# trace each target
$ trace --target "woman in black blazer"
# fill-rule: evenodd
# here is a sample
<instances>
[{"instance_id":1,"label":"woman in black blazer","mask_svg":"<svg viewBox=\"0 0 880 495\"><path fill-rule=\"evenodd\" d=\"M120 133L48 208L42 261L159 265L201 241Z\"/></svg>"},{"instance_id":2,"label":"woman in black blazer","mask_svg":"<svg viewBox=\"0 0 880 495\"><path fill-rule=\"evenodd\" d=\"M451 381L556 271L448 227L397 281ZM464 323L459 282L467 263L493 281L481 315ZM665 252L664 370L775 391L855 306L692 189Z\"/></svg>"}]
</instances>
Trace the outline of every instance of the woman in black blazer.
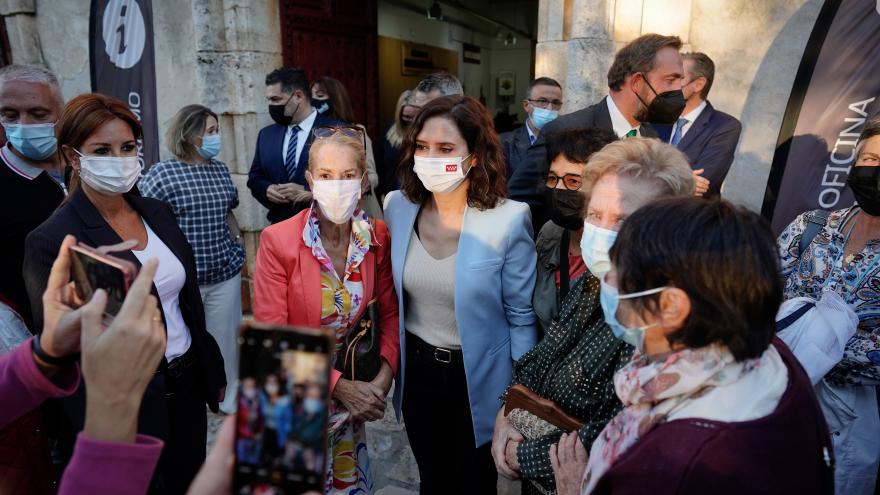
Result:
<instances>
[{"instance_id":1,"label":"woman in black blazer","mask_svg":"<svg viewBox=\"0 0 880 495\"><path fill-rule=\"evenodd\" d=\"M226 385L222 358L217 344L206 330L205 317L198 286L194 255L169 206L159 201L140 196L134 185L141 173L136 140L141 138L141 125L133 113L120 101L99 94L85 94L75 98L67 104L56 128L59 153L73 172L68 199L55 213L27 237L24 276L34 313L35 329L42 326L42 294L46 286L51 265L65 235L72 234L79 241L94 247L135 239L134 249L113 253L138 265L152 256L160 261L152 292L160 301L163 320L168 336L165 358L145 394L139 417L139 432L164 439L165 445L152 485L152 491L160 493L184 493L204 460L207 429L205 403L215 412ZM77 394L60 402L60 411L50 421L58 436L62 457L69 458L76 434L84 427L85 396L81 387Z\"/></svg>"}]
</instances>

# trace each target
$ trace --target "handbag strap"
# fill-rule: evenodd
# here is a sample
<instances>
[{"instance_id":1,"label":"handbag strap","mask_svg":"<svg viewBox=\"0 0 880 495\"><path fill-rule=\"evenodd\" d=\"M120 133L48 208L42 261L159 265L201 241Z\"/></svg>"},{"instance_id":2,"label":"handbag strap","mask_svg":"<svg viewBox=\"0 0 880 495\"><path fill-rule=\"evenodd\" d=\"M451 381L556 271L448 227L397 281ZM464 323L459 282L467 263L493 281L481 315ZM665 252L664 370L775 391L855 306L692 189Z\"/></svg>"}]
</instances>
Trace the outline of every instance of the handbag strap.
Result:
<instances>
[{"instance_id":1,"label":"handbag strap","mask_svg":"<svg viewBox=\"0 0 880 495\"><path fill-rule=\"evenodd\" d=\"M799 241L799 250L798 255L799 259L803 257L804 253L809 247L813 240L826 225L830 212L823 210L816 210L807 215L806 219L808 223L805 228Z\"/></svg>"},{"instance_id":2,"label":"handbag strap","mask_svg":"<svg viewBox=\"0 0 880 495\"><path fill-rule=\"evenodd\" d=\"M807 312L817 305L814 303L810 302L804 304L796 310L777 322L776 323L776 331L780 332L789 327L799 319Z\"/></svg>"}]
</instances>

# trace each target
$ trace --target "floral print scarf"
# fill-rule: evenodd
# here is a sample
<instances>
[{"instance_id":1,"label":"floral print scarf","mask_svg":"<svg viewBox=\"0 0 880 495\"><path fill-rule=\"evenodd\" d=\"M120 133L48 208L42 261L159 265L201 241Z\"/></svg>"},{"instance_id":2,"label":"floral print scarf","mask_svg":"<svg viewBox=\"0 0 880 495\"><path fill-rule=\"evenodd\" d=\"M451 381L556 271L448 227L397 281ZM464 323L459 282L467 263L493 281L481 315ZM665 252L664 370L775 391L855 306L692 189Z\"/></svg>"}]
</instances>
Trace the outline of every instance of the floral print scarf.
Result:
<instances>
[{"instance_id":1,"label":"floral print scarf","mask_svg":"<svg viewBox=\"0 0 880 495\"><path fill-rule=\"evenodd\" d=\"M763 377L754 371L760 368L771 353L770 360L779 356L772 348L760 358L736 362L732 354L724 347L717 344L697 349L686 349L668 354L665 358L651 360L645 355L637 352L629 363L615 374L614 383L617 395L626 407L607 424L592 446L583 482L583 494L591 493L601 478L625 452L656 425L672 419L685 408L702 410L701 417L712 404L694 404L700 402L712 402L712 397L702 400L716 388L744 380L760 381ZM787 382L787 378L773 385L781 395ZM747 408L754 402L745 398L742 407ZM752 387L736 387L736 391L746 391ZM770 369L774 363L768 363Z\"/></svg>"}]
</instances>

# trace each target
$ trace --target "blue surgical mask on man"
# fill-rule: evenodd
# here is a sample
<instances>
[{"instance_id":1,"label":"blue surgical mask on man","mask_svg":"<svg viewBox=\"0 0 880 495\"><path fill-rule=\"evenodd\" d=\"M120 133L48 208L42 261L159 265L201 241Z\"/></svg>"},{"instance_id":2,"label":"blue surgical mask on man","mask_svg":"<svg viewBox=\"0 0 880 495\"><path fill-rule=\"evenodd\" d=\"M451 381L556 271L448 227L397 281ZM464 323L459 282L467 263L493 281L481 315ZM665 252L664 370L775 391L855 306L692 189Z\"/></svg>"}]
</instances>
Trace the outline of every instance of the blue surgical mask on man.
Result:
<instances>
[{"instance_id":1,"label":"blue surgical mask on man","mask_svg":"<svg viewBox=\"0 0 880 495\"><path fill-rule=\"evenodd\" d=\"M658 293L668 288L666 286L639 292L622 295L618 293L618 289L606 283L604 279L600 279L600 304L604 314L605 320L613 334L619 339L637 348L640 352L644 352L644 341L645 331L657 324L650 324L637 327L627 327L620 323L617 319L616 313L621 299L633 299Z\"/></svg>"},{"instance_id":2,"label":"blue surgical mask on man","mask_svg":"<svg viewBox=\"0 0 880 495\"><path fill-rule=\"evenodd\" d=\"M534 107L530 117L532 121L536 128L541 129L547 124L554 120L558 117L558 111L551 110L538 107Z\"/></svg>"},{"instance_id":3,"label":"blue surgical mask on man","mask_svg":"<svg viewBox=\"0 0 880 495\"><path fill-rule=\"evenodd\" d=\"M211 159L218 155L220 151L222 142L219 133L217 134L211 134L203 136L202 141L202 146L197 150L200 156L205 159Z\"/></svg>"},{"instance_id":4,"label":"blue surgical mask on man","mask_svg":"<svg viewBox=\"0 0 880 495\"><path fill-rule=\"evenodd\" d=\"M49 123L47 124L3 124L8 141L12 146L16 150L22 155L27 158L40 161L48 158L57 150L57 140L55 134L55 123Z\"/></svg>"}]
</instances>

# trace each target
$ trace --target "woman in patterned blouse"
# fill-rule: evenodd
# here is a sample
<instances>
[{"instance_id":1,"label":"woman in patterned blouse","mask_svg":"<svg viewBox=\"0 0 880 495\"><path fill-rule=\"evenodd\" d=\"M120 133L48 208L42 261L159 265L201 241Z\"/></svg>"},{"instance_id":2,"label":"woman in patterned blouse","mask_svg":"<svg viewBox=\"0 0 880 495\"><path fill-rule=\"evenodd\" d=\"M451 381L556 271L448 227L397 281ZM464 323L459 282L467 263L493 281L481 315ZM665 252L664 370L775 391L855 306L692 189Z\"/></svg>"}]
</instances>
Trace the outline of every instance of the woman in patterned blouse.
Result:
<instances>
[{"instance_id":1,"label":"woman in patterned blouse","mask_svg":"<svg viewBox=\"0 0 880 495\"><path fill-rule=\"evenodd\" d=\"M799 215L778 238L786 299L804 296L819 300L823 291L835 291L853 309L860 319L856 333L846 344L843 358L815 388L831 431L836 459L836 492L850 494L873 493L880 461L880 419L877 408L877 387L880 383L880 261L880 117L876 117L866 123L857 148L857 160L849 175L848 184L856 197L857 205L830 213L824 226L812 240L806 252L800 253L801 238L814 213L810 212Z\"/></svg>"},{"instance_id":2,"label":"woman in patterned blouse","mask_svg":"<svg viewBox=\"0 0 880 495\"><path fill-rule=\"evenodd\" d=\"M306 175L314 200L310 208L289 219L266 228L261 234L254 279L254 316L258 321L330 329L336 334L338 354L355 325L366 309L369 301L377 300L380 320L374 323L378 329L382 364L378 375L370 382L343 378L338 370L331 370L331 396L328 444L328 469L325 492L336 494L368 494L373 492L373 479L369 467L364 422L382 419L385 411L385 401L398 365L398 306L392 280L390 256L391 243L387 228L382 220L370 220L362 209L362 195L368 186L363 138L349 135L350 128L340 129L320 128L309 155L309 169ZM328 137L320 137L319 131L329 133Z\"/></svg>"},{"instance_id":3,"label":"woman in patterned blouse","mask_svg":"<svg viewBox=\"0 0 880 495\"><path fill-rule=\"evenodd\" d=\"M223 358L227 384L235 384L238 377L237 338L242 315L241 302L241 270L245 259L243 246L231 237L227 216L239 203L237 190L225 163L216 159L220 151L221 141L217 115L208 108L201 105L188 105L179 110L172 120L166 132L165 143L174 158L154 164L138 184L141 194L168 203L194 251L200 292L205 309L207 328L218 344ZM235 388L230 386L219 408L230 415L236 411Z\"/></svg>"},{"instance_id":4,"label":"woman in patterned blouse","mask_svg":"<svg viewBox=\"0 0 880 495\"><path fill-rule=\"evenodd\" d=\"M693 196L694 180L686 158L681 152L655 139L630 138L610 144L592 155L584 168L582 191L588 198L581 250L589 271L575 282L562 304L559 316L551 323L542 341L516 363L512 384L522 384L541 396L554 402L567 413L580 419L584 424L578 433L584 445L589 446L606 424L623 407L616 396L612 379L614 372L629 360L634 348L615 337L606 324L599 302L599 279L610 267L608 251L623 221L641 206L657 198ZM493 441L493 454L499 473L510 478L523 477L523 494L555 493L555 483L549 457L550 446L559 442L561 431L536 438L524 438L503 415L503 407L498 413Z\"/></svg>"}]
</instances>

